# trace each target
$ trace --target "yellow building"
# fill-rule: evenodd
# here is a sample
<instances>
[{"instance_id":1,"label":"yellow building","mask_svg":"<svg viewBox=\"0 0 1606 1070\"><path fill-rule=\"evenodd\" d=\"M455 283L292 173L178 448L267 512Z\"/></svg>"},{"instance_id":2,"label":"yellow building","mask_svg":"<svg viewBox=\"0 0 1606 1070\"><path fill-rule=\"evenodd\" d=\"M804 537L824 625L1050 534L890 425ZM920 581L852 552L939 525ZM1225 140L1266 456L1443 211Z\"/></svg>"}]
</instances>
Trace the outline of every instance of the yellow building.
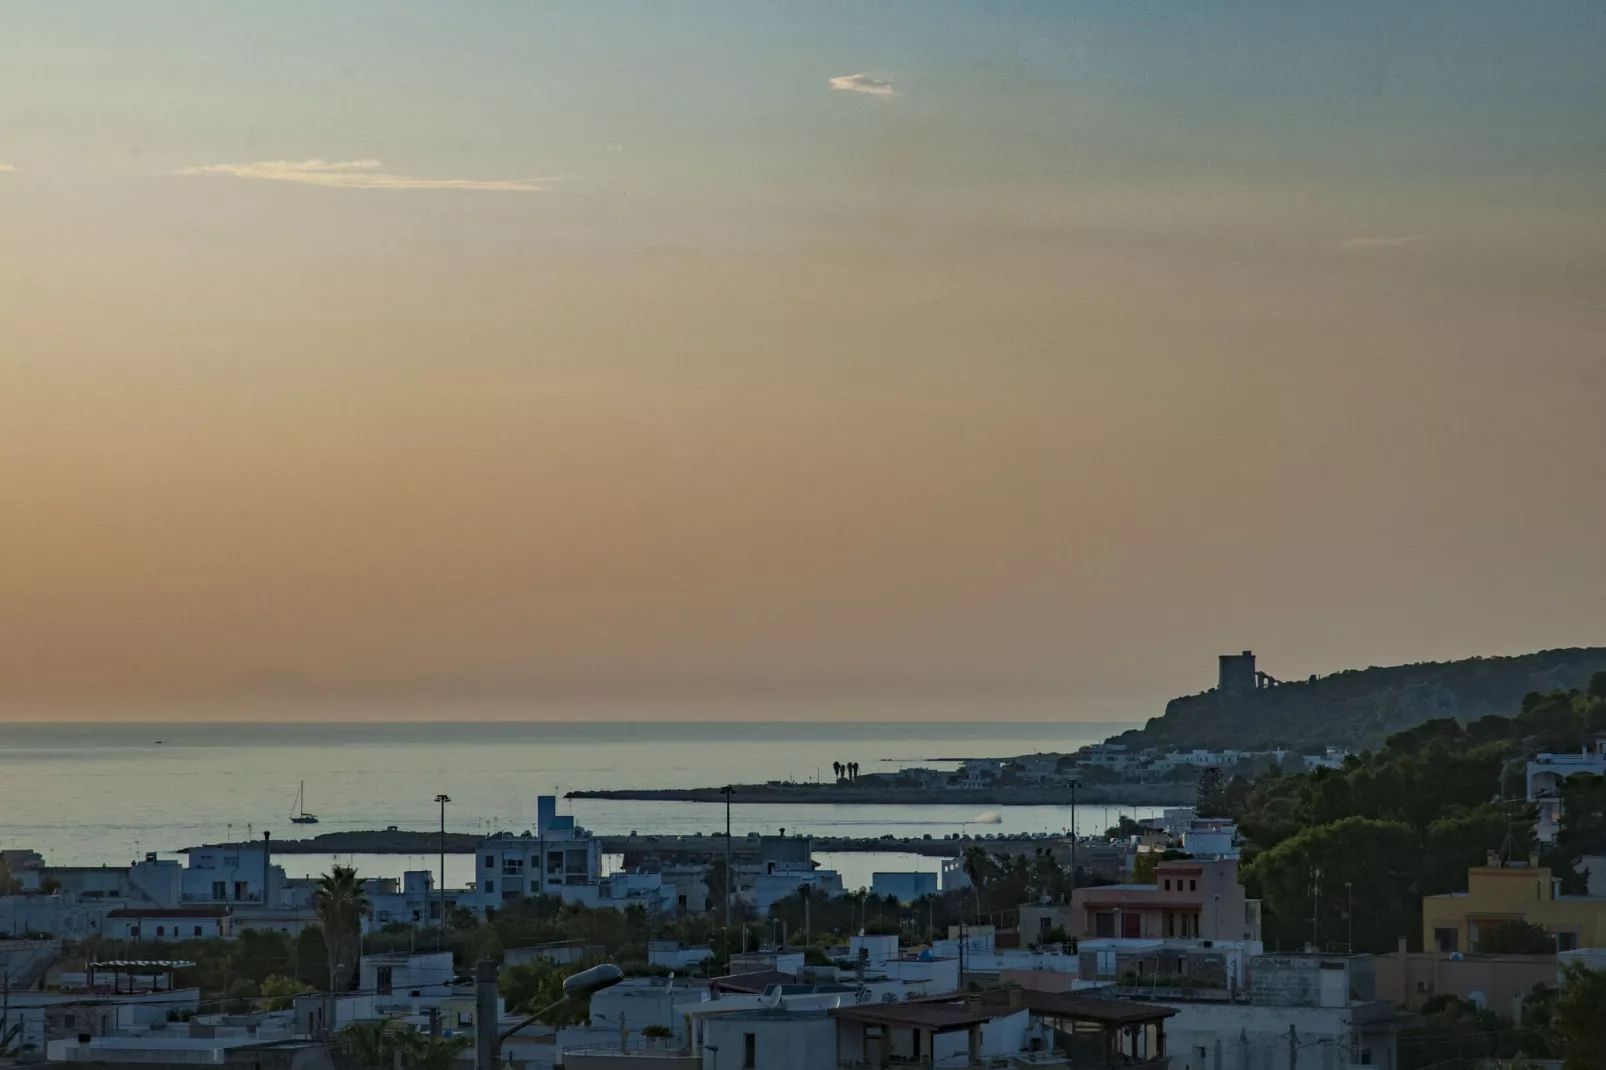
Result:
<instances>
[{"instance_id":1,"label":"yellow building","mask_svg":"<svg viewBox=\"0 0 1606 1070\"><path fill-rule=\"evenodd\" d=\"M1509 862L1468 869L1468 891L1424 897L1422 910L1423 948L1443 952L1470 952L1476 949L1480 928L1507 921L1523 921L1547 929L1556 939L1558 950L1606 946L1606 897L1557 896L1550 869L1536 865Z\"/></svg>"}]
</instances>

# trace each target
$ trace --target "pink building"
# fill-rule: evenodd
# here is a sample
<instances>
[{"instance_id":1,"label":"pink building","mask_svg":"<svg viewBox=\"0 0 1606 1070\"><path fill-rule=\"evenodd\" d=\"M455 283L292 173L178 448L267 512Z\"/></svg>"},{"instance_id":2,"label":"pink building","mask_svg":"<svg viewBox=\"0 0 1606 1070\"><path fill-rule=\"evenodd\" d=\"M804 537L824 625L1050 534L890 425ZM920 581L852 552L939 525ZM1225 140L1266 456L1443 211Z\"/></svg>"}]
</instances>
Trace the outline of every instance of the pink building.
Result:
<instances>
[{"instance_id":1,"label":"pink building","mask_svg":"<svg viewBox=\"0 0 1606 1070\"><path fill-rule=\"evenodd\" d=\"M1260 940L1260 902L1246 898L1238 880L1236 859L1208 860L1181 859L1161 862L1157 867L1155 883L1079 888L1073 894L1070 920L1075 938L1194 939L1231 941Z\"/></svg>"}]
</instances>

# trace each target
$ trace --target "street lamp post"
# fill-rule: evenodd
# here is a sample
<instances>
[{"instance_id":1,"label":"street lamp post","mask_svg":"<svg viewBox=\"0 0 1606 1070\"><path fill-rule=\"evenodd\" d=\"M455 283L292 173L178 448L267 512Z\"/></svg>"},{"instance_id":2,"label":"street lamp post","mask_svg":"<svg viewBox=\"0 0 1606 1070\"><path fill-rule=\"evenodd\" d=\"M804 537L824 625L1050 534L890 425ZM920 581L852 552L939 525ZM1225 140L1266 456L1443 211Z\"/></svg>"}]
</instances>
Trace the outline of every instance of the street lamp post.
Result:
<instances>
[{"instance_id":1,"label":"street lamp post","mask_svg":"<svg viewBox=\"0 0 1606 1070\"><path fill-rule=\"evenodd\" d=\"M731 838L731 802L734 791L733 786L728 785L720 789L720 793L724 796L726 812L726 862L724 896L724 933L727 965L729 965L730 947L731 903L734 885L733 872L733 850Z\"/></svg>"},{"instance_id":2,"label":"street lamp post","mask_svg":"<svg viewBox=\"0 0 1606 1070\"><path fill-rule=\"evenodd\" d=\"M446 925L445 872L445 805L452 800L447 794L441 793L436 796L434 801L440 805L440 832L439 847L440 855L439 878L439 940L438 949L443 949Z\"/></svg>"},{"instance_id":3,"label":"street lamp post","mask_svg":"<svg viewBox=\"0 0 1606 1070\"><path fill-rule=\"evenodd\" d=\"M1076 884L1076 876L1077 872L1076 861L1077 830L1076 791L1080 785L1079 781L1072 779L1069 784L1071 796L1070 853L1070 873L1069 890L1067 898L1068 903L1073 897Z\"/></svg>"},{"instance_id":4,"label":"street lamp post","mask_svg":"<svg viewBox=\"0 0 1606 1070\"><path fill-rule=\"evenodd\" d=\"M476 1029L481 1042L476 1045L476 1070L495 1070L500 1064L501 1045L514 1035L569 1000L581 998L619 983L624 977L619 967L610 963L604 963L570 976L563 981L563 997L528 1016L513 1026L498 1033L495 1012L497 992L497 967L495 961L487 960L479 964L476 1018Z\"/></svg>"}]
</instances>

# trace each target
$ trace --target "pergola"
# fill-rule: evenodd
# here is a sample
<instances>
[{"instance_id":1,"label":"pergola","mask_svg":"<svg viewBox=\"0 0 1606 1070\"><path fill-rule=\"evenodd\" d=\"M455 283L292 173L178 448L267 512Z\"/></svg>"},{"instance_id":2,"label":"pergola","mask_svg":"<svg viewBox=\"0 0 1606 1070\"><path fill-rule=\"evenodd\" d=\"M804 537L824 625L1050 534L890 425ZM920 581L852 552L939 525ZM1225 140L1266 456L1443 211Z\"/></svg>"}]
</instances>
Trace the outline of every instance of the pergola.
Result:
<instances>
[{"instance_id":1,"label":"pergola","mask_svg":"<svg viewBox=\"0 0 1606 1070\"><path fill-rule=\"evenodd\" d=\"M884 1067L893 1062L932 1064L935 1036L962 1031L968 1034L969 1061L973 1065L979 1061L981 1025L992 1019L1019 1009L983 1003L980 999L958 997L947 1000L917 1000L887 1003L871 1003L836 1008L829 1013L840 1022L856 1023L862 1028L863 1061L872 1067ZM911 1033L908 1054L900 1057L893 1050L892 1030L907 1030Z\"/></svg>"},{"instance_id":2,"label":"pergola","mask_svg":"<svg viewBox=\"0 0 1606 1070\"><path fill-rule=\"evenodd\" d=\"M1166 1055L1164 1021L1177 1013L1175 1009L1161 1005L1132 1001L1028 990L1021 993L1024 1002L1034 1016L1053 1029L1062 1039L1063 1048L1078 1066L1099 1066L1122 1067L1163 1061Z\"/></svg>"},{"instance_id":3,"label":"pergola","mask_svg":"<svg viewBox=\"0 0 1606 1070\"><path fill-rule=\"evenodd\" d=\"M151 976L153 989L160 988L154 979L166 973L169 977L168 989L172 989L172 973L178 969L194 967L196 963L184 960L118 960L95 961L90 963L87 978L87 986L93 990L97 971L109 970L113 973L112 984L114 994L120 991L120 977L125 974L130 977L130 991L133 991L132 978L138 976Z\"/></svg>"}]
</instances>

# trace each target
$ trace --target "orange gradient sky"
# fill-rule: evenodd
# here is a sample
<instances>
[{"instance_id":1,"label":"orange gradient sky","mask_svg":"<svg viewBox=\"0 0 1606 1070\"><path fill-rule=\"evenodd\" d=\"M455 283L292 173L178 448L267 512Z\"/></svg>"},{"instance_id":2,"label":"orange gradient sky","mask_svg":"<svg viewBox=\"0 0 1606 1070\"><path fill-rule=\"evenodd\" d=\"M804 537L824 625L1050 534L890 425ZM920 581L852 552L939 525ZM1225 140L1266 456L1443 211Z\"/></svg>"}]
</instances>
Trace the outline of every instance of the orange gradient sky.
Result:
<instances>
[{"instance_id":1,"label":"orange gradient sky","mask_svg":"<svg viewBox=\"0 0 1606 1070\"><path fill-rule=\"evenodd\" d=\"M470 15L354 4L327 26L316 6L11 7L0 19L0 290L0 717L764 716L1139 719L1213 682L1215 654L1254 646L1273 675L1606 642L1606 189L1597 115L1606 77L1580 40L1603 25L1590 5L1555 5L1515 25L1491 5L1434 13L1360 4L1340 32L1314 9L1272 25L1177 26L1121 5L1056 16L977 4L943 21L911 5L799 8L749 18L711 3L691 27L648 4L567 11L492 3Z\"/></svg>"}]
</instances>

